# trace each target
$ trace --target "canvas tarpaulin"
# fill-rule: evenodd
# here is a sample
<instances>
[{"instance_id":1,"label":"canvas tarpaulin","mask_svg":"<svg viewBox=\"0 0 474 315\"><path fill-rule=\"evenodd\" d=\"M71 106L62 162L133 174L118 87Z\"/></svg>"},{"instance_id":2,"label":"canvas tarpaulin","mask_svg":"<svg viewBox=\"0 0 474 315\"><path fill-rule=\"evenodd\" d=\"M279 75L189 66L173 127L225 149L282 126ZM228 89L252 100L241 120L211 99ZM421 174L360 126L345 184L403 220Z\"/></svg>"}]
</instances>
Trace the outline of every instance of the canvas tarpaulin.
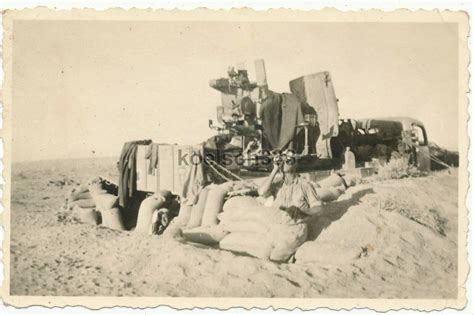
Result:
<instances>
[{"instance_id":1,"label":"canvas tarpaulin","mask_svg":"<svg viewBox=\"0 0 474 315\"><path fill-rule=\"evenodd\" d=\"M330 145L330 138L338 135L339 129L339 120L338 101L335 92L331 76L329 72L326 71L300 77L290 81L290 89L293 94L296 95L301 102L306 103L316 110L319 128L318 129L321 135L316 144L317 154L322 158L328 158L332 157Z\"/></svg>"},{"instance_id":2,"label":"canvas tarpaulin","mask_svg":"<svg viewBox=\"0 0 474 315\"><path fill-rule=\"evenodd\" d=\"M291 94L285 93L276 93L270 91L268 96L261 105L259 116L261 117L265 136L273 150L280 150L285 149L295 136L296 130L296 126L304 122L304 118L301 107L301 103L297 97Z\"/></svg>"}]
</instances>

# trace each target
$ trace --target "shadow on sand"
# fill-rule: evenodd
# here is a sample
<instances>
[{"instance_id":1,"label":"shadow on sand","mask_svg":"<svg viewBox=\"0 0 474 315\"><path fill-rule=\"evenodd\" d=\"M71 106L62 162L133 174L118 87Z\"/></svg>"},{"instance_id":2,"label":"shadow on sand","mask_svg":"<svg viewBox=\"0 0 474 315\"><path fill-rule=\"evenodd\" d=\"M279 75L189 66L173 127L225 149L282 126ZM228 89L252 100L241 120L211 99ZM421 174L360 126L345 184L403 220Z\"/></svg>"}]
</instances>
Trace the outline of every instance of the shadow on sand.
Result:
<instances>
[{"instance_id":1,"label":"shadow on sand","mask_svg":"<svg viewBox=\"0 0 474 315\"><path fill-rule=\"evenodd\" d=\"M324 206L324 213L313 217L308 220L308 237L307 241L313 241L319 236L322 231L328 227L334 222L338 220L347 212L349 208L356 205L360 203L360 199L365 195L374 193L374 190L371 188L367 188L353 193L349 199L329 203Z\"/></svg>"}]
</instances>

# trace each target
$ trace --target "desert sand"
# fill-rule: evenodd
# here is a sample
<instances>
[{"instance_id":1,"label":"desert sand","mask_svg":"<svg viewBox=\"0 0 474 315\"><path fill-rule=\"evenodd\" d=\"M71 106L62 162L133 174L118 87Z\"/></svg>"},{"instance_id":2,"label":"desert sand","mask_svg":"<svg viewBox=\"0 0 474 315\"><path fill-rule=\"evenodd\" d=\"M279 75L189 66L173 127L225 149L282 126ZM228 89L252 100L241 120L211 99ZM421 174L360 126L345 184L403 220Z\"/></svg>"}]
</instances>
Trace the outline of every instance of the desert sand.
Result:
<instances>
[{"instance_id":1,"label":"desert sand","mask_svg":"<svg viewBox=\"0 0 474 315\"><path fill-rule=\"evenodd\" d=\"M394 298L454 298L457 294L457 171L441 171L425 177L364 183L349 189L340 202L328 205L327 215L311 220L310 239L296 252L296 263L278 264L213 248L188 244L161 236L147 236L78 223L64 206L66 193L76 183L83 183L92 177L113 172L116 159L44 161L12 164L11 228L11 280L10 289L12 295L113 296L285 297Z\"/></svg>"}]
</instances>

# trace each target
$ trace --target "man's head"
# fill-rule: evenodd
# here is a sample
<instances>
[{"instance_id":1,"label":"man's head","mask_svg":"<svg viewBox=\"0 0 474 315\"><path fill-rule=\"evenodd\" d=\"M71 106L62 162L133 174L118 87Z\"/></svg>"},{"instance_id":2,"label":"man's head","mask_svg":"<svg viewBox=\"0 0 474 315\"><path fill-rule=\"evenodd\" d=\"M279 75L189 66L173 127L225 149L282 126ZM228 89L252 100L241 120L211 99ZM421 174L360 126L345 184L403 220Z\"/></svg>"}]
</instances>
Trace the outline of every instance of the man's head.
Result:
<instances>
[{"instance_id":1,"label":"man's head","mask_svg":"<svg viewBox=\"0 0 474 315\"><path fill-rule=\"evenodd\" d=\"M277 162L280 166L280 170L284 173L296 173L297 168L298 166L298 162L297 157L295 153L289 150L285 151L277 157Z\"/></svg>"}]
</instances>

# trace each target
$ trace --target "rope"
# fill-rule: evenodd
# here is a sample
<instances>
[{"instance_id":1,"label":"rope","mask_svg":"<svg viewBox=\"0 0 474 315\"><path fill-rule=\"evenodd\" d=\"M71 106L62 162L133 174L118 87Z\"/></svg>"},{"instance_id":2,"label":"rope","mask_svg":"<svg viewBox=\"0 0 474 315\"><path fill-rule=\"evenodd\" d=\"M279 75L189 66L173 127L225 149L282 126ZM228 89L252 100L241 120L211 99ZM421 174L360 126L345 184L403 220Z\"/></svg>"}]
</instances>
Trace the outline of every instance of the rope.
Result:
<instances>
[{"instance_id":1,"label":"rope","mask_svg":"<svg viewBox=\"0 0 474 315\"><path fill-rule=\"evenodd\" d=\"M420 152L426 156L433 161L444 166L448 168L452 168L453 167L449 165L441 160L437 157L430 153L426 153L423 151L418 151Z\"/></svg>"},{"instance_id":2,"label":"rope","mask_svg":"<svg viewBox=\"0 0 474 315\"><path fill-rule=\"evenodd\" d=\"M222 171L226 172L227 174L232 176L236 179L240 181L243 181L243 178L242 178L230 171L224 167L218 164L214 161L213 161L215 164L215 166L219 167L221 170Z\"/></svg>"},{"instance_id":3,"label":"rope","mask_svg":"<svg viewBox=\"0 0 474 315\"><path fill-rule=\"evenodd\" d=\"M442 160L435 156L431 154L430 153L429 158L432 160L438 163L447 167L451 168L451 166L443 162Z\"/></svg>"},{"instance_id":4,"label":"rope","mask_svg":"<svg viewBox=\"0 0 474 315\"><path fill-rule=\"evenodd\" d=\"M240 181L243 181L243 178L240 177L232 172L228 170L224 167L220 165L216 162L207 158L206 157L206 162L207 160L208 164L213 164L215 168L216 167L217 167L222 171L223 171L229 175Z\"/></svg>"},{"instance_id":5,"label":"rope","mask_svg":"<svg viewBox=\"0 0 474 315\"><path fill-rule=\"evenodd\" d=\"M208 162L209 167L217 174L227 181L231 181L233 180L227 177L219 171L213 166L211 162L213 162L213 161L207 158L206 157L206 162Z\"/></svg>"}]
</instances>

